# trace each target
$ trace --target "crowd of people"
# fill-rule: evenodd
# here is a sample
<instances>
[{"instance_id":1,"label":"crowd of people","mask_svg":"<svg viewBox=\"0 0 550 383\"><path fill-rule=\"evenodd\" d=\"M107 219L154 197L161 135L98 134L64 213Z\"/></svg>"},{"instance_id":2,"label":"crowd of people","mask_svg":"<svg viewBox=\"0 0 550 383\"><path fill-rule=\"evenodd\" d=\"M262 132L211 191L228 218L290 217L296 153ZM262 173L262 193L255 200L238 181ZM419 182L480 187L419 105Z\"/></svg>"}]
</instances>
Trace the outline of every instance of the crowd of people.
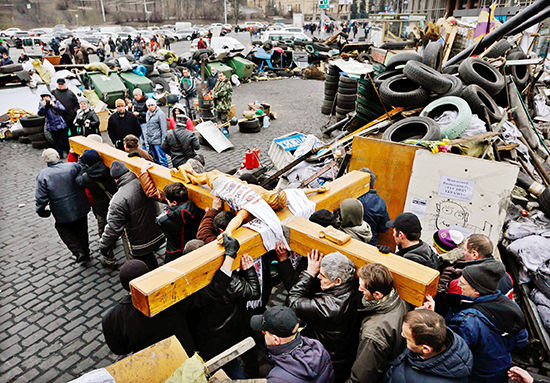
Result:
<instances>
[{"instance_id":1,"label":"crowd of people","mask_svg":"<svg viewBox=\"0 0 550 383\"><path fill-rule=\"evenodd\" d=\"M117 240L121 237L126 259L119 272L120 282L127 292L132 280L159 266L155 253L165 245L163 263L168 264L213 241L224 243L225 259L210 285L150 319L133 307L130 294L126 296L103 318L103 330L107 344L113 353L120 355L136 352L171 335L176 335L189 356L196 352L206 361L248 336L255 336L257 347L223 367L232 379L266 377L271 382L508 382L508 377L521 382L530 382L528 372L512 366L511 351L527 344L526 318L512 297L513 284L502 263L494 258L492 241L484 234L473 234L466 238L458 231L446 228L435 232L431 244L421 240L422 226L416 215L405 211L390 221L385 203L375 190L376 175L368 169L360 169L370 174L370 190L358 199L344 199L337 211L319 210L310 215L310 221L324 227L333 226L362 242L378 247L381 254L388 254L392 249L378 244L378 235L390 229L398 256L440 271L437 297L427 296L423 306L415 308L401 298L389 268L376 262L358 268L349 258L338 252L325 255L313 248L304 258L290 250L279 240L275 248L256 260L246 255L242 256L239 269L231 272L231 265L239 249L239 242L232 237L238 215L223 208L223 194L216 194L210 209L200 210L190 197L186 186L178 181L158 190L149 173L152 163L147 162L136 175L122 162L116 161L106 168L97 150L87 149L79 157L71 150L68 163L63 163L57 150L47 149L42 153L47 166L37 177L36 211L42 218L53 214L57 233L80 264L90 261L87 216L91 208L97 220L101 263L108 268L119 269L119 264L114 254ZM142 111L129 112L123 99L117 102L116 127L109 132L114 144L131 155L157 160L162 146L168 145L173 162L186 158L195 178L215 186L218 173L205 173L201 161L186 154L195 144L175 154L171 146L185 138L186 127L175 115L177 128L166 133L166 120L152 98L145 101L147 151L138 147L142 131L138 117ZM274 281L273 270L287 292L286 304L267 308ZM254 176L229 180L239 187L258 189ZM76 116L75 121L84 118L86 102L82 100ZM53 106L62 120L63 107L58 96ZM137 92L135 102L143 102L143 96ZM100 135L92 134L90 138L101 141ZM236 200L224 200L235 208ZM166 142L158 139L167 133Z\"/></svg>"}]
</instances>

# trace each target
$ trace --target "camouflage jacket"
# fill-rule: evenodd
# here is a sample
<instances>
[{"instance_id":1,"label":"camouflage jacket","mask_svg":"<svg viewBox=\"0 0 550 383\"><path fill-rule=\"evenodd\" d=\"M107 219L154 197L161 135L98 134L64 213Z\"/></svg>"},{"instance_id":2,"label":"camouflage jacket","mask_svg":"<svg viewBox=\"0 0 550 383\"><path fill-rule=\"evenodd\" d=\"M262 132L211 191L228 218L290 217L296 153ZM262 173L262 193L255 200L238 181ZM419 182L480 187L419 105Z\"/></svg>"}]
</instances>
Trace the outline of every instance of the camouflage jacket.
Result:
<instances>
[{"instance_id":1,"label":"camouflage jacket","mask_svg":"<svg viewBox=\"0 0 550 383\"><path fill-rule=\"evenodd\" d=\"M216 110L219 112L225 113L229 112L231 108L232 92L232 86L229 79L222 81L218 81L213 89L212 93L212 97L214 101L216 106Z\"/></svg>"}]
</instances>

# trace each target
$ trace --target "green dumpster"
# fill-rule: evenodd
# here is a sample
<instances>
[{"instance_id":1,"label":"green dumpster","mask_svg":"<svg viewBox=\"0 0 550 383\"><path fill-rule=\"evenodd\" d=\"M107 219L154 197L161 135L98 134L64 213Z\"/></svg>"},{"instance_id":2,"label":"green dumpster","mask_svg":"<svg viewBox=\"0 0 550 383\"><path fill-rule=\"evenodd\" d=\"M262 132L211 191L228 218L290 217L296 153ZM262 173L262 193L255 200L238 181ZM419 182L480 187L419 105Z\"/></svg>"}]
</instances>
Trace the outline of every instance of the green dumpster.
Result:
<instances>
[{"instance_id":1,"label":"green dumpster","mask_svg":"<svg viewBox=\"0 0 550 383\"><path fill-rule=\"evenodd\" d=\"M100 99L107 104L109 108L115 108L115 101L120 98L124 99L127 91L126 86L118 74L114 70L107 76L101 72L89 72L82 74L82 79L86 85L90 84Z\"/></svg>"},{"instance_id":2,"label":"green dumpster","mask_svg":"<svg viewBox=\"0 0 550 383\"><path fill-rule=\"evenodd\" d=\"M251 77L255 68L255 64L251 61L239 56L235 56L230 58L226 59L226 64L232 68L240 79L245 79Z\"/></svg>"},{"instance_id":3,"label":"green dumpster","mask_svg":"<svg viewBox=\"0 0 550 383\"><path fill-rule=\"evenodd\" d=\"M120 76L125 83L129 90L129 93L131 96L135 88L139 88L145 93L149 93L153 91L152 81L148 78L144 76L141 76L133 72L129 71L130 72L124 72L120 73Z\"/></svg>"},{"instance_id":4,"label":"green dumpster","mask_svg":"<svg viewBox=\"0 0 550 383\"><path fill-rule=\"evenodd\" d=\"M207 75L208 76L209 76L211 72L211 68L214 67L217 69L218 73L222 72L227 76L225 77L230 78L234 70L230 67L221 62L211 62L206 64L206 68L205 68Z\"/></svg>"}]
</instances>

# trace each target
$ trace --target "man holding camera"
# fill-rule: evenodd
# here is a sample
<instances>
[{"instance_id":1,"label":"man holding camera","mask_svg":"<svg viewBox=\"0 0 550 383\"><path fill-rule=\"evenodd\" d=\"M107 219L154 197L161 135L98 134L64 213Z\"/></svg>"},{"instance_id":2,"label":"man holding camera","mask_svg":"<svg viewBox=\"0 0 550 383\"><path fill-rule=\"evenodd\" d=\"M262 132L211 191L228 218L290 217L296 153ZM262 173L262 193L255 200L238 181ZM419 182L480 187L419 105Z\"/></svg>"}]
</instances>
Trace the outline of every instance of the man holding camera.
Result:
<instances>
[{"instance_id":1,"label":"man holding camera","mask_svg":"<svg viewBox=\"0 0 550 383\"><path fill-rule=\"evenodd\" d=\"M69 147L67 126L63 117L63 112L65 111L65 107L47 91L43 91L41 95L42 100L41 100L37 114L45 117L45 124L44 128L52 135L54 148L58 153L60 159L63 159L63 151L69 152Z\"/></svg>"}]
</instances>

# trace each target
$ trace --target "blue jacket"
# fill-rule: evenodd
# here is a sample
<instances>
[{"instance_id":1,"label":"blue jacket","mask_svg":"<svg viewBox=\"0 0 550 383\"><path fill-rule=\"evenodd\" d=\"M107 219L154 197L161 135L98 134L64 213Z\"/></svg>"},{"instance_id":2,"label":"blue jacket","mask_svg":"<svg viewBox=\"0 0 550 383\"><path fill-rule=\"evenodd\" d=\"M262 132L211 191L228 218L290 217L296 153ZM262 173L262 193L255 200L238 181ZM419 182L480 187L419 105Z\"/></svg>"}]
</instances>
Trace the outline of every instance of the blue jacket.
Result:
<instances>
[{"instance_id":1,"label":"blue jacket","mask_svg":"<svg viewBox=\"0 0 550 383\"><path fill-rule=\"evenodd\" d=\"M371 228L372 234L372 238L369 243L375 247L377 244L377 233L383 233L387 231L386 223L390 220L387 210L385 201L377 194L376 189L370 189L367 193L357 199L363 204L364 215L363 213L363 219Z\"/></svg>"},{"instance_id":2,"label":"blue jacket","mask_svg":"<svg viewBox=\"0 0 550 383\"><path fill-rule=\"evenodd\" d=\"M429 359L424 359L417 355L407 348L393 363L385 378L385 383L466 383L472 370L473 362L473 356L466 342L458 335L448 328L446 348L443 352Z\"/></svg>"},{"instance_id":3,"label":"blue jacket","mask_svg":"<svg viewBox=\"0 0 550 383\"><path fill-rule=\"evenodd\" d=\"M65 107L56 99L52 96L51 102L49 106L44 106L41 101L39 104L39 108L37 114L41 116L45 116L45 129L48 131L55 131L60 130L68 128L63 117L63 112L65 111Z\"/></svg>"},{"instance_id":4,"label":"blue jacket","mask_svg":"<svg viewBox=\"0 0 550 383\"><path fill-rule=\"evenodd\" d=\"M268 353L267 358L275 364L267 376L268 383L300 383L304 382L321 383L334 383L334 372L330 357L328 353L319 341L298 335L294 340L286 344L275 346L267 346Z\"/></svg>"},{"instance_id":5,"label":"blue jacket","mask_svg":"<svg viewBox=\"0 0 550 383\"><path fill-rule=\"evenodd\" d=\"M167 134L167 125L166 114L157 106L155 112L147 111L146 118L146 140L148 144L157 145L161 145L165 138Z\"/></svg>"},{"instance_id":6,"label":"blue jacket","mask_svg":"<svg viewBox=\"0 0 550 383\"><path fill-rule=\"evenodd\" d=\"M512 365L510 352L517 347L524 347L527 343L528 335L525 329L526 323L525 317L518 305L498 292L494 294L473 298L456 294L448 294L452 306L446 319L447 325L464 338L474 356L474 366L469 382L479 382L508 383L507 371Z\"/></svg>"},{"instance_id":7,"label":"blue jacket","mask_svg":"<svg viewBox=\"0 0 550 383\"><path fill-rule=\"evenodd\" d=\"M64 223L73 222L81 218L86 216L90 208L84 189L76 183L76 178L83 165L76 163L65 163L58 161L59 162L48 163L48 167L40 171L37 177L37 184L35 193L36 207L36 212L43 212L49 203L52 213L57 223Z\"/></svg>"}]
</instances>

